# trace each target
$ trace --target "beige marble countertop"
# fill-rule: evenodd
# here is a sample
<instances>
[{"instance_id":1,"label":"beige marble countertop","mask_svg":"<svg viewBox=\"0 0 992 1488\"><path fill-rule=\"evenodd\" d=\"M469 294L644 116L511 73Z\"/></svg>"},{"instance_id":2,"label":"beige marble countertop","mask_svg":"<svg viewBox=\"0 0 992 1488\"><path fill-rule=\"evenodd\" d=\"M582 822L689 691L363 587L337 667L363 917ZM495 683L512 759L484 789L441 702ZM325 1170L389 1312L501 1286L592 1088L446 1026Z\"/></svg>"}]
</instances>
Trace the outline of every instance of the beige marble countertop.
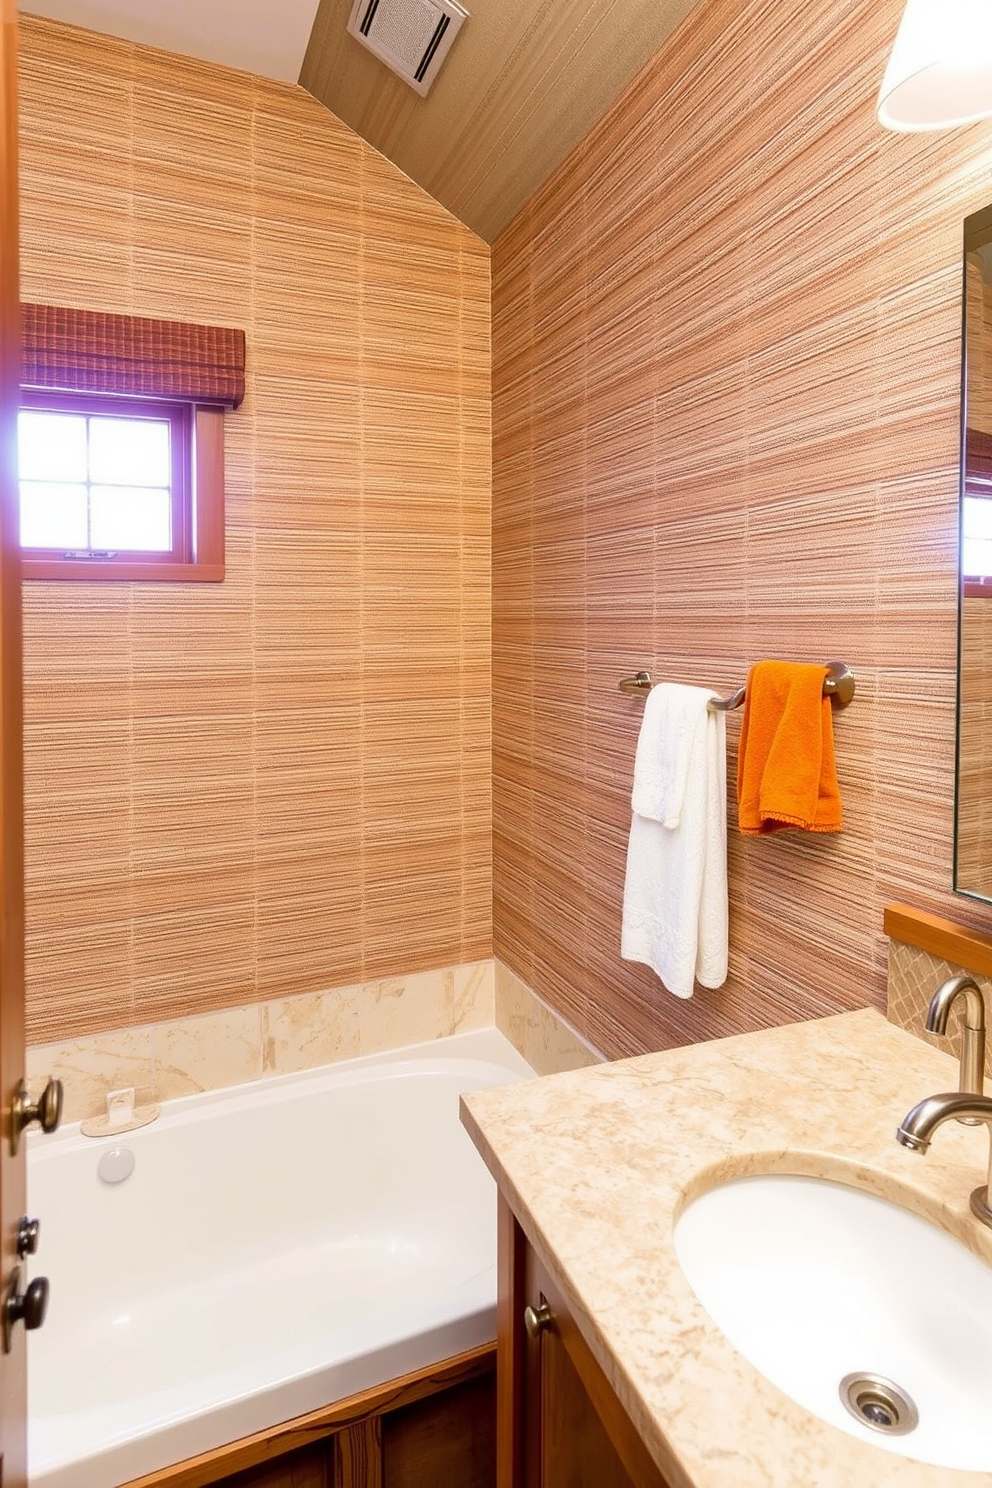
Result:
<instances>
[{"instance_id":1,"label":"beige marble countertop","mask_svg":"<svg viewBox=\"0 0 992 1488\"><path fill-rule=\"evenodd\" d=\"M725 1178L770 1171L832 1177L893 1199L940 1224L992 1265L992 1232L970 1216L969 1195L986 1177L988 1130L945 1123L924 1158L897 1145L893 1133L910 1107L927 1095L957 1087L957 1062L867 1010L475 1092L462 1098L462 1119L545 1265L552 1271L588 1343L671 1488L992 1488L992 1476L925 1465L861 1442L801 1409L737 1354L697 1301L677 1264L673 1227L686 1202Z\"/></svg>"}]
</instances>

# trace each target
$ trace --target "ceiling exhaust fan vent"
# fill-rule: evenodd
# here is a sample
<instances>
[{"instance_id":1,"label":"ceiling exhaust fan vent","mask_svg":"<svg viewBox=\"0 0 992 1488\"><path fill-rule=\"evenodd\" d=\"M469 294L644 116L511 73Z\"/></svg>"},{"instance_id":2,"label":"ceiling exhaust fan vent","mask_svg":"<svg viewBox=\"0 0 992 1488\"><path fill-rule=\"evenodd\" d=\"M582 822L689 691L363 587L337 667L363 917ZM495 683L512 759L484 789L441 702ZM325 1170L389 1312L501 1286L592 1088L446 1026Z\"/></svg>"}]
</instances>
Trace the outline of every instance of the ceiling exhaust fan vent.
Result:
<instances>
[{"instance_id":1,"label":"ceiling exhaust fan vent","mask_svg":"<svg viewBox=\"0 0 992 1488\"><path fill-rule=\"evenodd\" d=\"M348 24L348 31L421 95L427 94L461 26L468 17L468 12L454 0L355 0Z\"/></svg>"}]
</instances>

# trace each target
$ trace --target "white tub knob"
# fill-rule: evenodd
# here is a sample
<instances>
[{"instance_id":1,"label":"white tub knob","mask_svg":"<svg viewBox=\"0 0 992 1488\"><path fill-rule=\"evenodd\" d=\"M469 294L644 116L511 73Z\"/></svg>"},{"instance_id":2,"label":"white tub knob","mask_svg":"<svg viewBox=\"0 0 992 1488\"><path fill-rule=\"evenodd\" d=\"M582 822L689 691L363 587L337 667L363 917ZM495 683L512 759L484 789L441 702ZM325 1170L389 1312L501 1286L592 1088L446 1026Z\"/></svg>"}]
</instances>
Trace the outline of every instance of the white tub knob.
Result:
<instances>
[{"instance_id":1,"label":"white tub knob","mask_svg":"<svg viewBox=\"0 0 992 1488\"><path fill-rule=\"evenodd\" d=\"M105 1183L112 1185L121 1183L128 1179L134 1170L136 1160L132 1150L122 1147L115 1147L103 1153L97 1165L97 1176Z\"/></svg>"}]
</instances>

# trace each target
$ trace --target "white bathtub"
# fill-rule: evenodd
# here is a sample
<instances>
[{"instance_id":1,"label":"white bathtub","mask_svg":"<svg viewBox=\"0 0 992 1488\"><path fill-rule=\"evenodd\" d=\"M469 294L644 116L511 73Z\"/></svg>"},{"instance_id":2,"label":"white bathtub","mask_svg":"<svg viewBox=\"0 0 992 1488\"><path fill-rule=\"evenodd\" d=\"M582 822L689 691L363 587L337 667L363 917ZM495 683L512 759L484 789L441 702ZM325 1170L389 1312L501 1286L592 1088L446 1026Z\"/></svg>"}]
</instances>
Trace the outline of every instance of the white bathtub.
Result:
<instances>
[{"instance_id":1,"label":"white bathtub","mask_svg":"<svg viewBox=\"0 0 992 1488\"><path fill-rule=\"evenodd\" d=\"M41 1220L41 1244L30 1270L51 1280L51 1305L44 1329L29 1335L29 1459L31 1488L109 1488L483 1343L495 1337L495 1188L457 1119L459 1092L523 1078L532 1072L499 1033L487 1029L408 1049L165 1103L158 1122L121 1138L87 1140L75 1125L29 1145L29 1212ZM114 1145L131 1149L136 1160L132 1177L113 1187L98 1178L97 1160Z\"/></svg>"}]
</instances>

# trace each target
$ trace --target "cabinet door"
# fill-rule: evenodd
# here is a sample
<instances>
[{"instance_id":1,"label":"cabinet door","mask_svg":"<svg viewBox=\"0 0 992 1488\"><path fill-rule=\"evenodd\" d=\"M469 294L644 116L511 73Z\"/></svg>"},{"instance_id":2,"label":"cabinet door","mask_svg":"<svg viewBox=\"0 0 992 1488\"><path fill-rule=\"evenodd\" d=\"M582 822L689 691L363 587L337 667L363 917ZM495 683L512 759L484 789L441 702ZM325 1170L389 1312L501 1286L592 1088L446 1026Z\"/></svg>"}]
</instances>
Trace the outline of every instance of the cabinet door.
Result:
<instances>
[{"instance_id":1,"label":"cabinet door","mask_svg":"<svg viewBox=\"0 0 992 1488\"><path fill-rule=\"evenodd\" d=\"M540 1445L536 1463L537 1482L527 1488L631 1488L631 1480L585 1388L566 1347L556 1320L546 1327L532 1345L537 1386ZM535 1261L533 1287L528 1289L534 1307L548 1306L548 1285Z\"/></svg>"},{"instance_id":2,"label":"cabinet door","mask_svg":"<svg viewBox=\"0 0 992 1488\"><path fill-rule=\"evenodd\" d=\"M525 1240L512 1215L501 1208L498 1409L499 1417L498 1488L667 1488L661 1476L577 1328L561 1294ZM527 1330L525 1309L532 1309L531 1324L541 1323L536 1331Z\"/></svg>"}]
</instances>

